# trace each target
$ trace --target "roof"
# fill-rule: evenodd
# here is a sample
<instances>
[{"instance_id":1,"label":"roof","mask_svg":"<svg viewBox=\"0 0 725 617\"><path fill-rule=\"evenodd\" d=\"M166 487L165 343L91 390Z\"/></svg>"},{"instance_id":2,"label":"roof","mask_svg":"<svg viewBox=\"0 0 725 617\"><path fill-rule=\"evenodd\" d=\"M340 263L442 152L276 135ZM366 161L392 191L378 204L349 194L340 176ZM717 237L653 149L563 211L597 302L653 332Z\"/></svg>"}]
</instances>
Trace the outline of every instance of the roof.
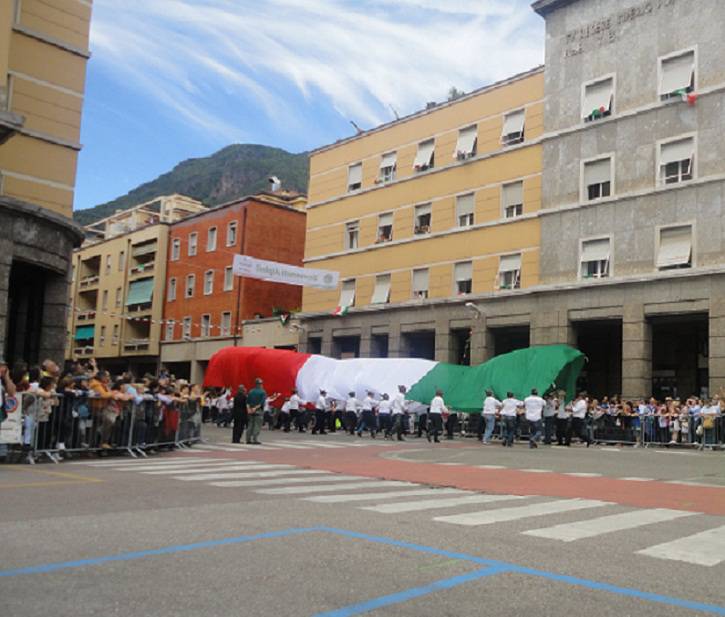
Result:
<instances>
[{"instance_id":1,"label":"roof","mask_svg":"<svg viewBox=\"0 0 725 617\"><path fill-rule=\"evenodd\" d=\"M415 112L403 117L380 125L371 129L361 132L356 135L341 139L331 144L326 145L310 151L310 155L312 155L349 143L372 134L435 112L439 110L462 102L486 92L509 84L531 76L543 71L545 65L540 65L531 69L479 88L451 101L447 101L425 109Z\"/></svg>"},{"instance_id":2,"label":"roof","mask_svg":"<svg viewBox=\"0 0 725 617\"><path fill-rule=\"evenodd\" d=\"M543 17L555 10L577 1L578 0L536 0L531 6L533 10Z\"/></svg>"}]
</instances>

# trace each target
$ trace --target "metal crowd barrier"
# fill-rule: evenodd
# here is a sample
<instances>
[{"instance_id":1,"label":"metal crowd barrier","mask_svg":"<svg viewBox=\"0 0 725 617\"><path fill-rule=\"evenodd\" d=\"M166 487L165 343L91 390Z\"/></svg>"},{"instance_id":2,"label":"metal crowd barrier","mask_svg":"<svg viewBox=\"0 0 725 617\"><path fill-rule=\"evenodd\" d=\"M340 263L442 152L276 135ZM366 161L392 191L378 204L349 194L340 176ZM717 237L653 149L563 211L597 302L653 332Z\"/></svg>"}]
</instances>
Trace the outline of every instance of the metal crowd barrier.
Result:
<instances>
[{"instance_id":1,"label":"metal crowd barrier","mask_svg":"<svg viewBox=\"0 0 725 617\"><path fill-rule=\"evenodd\" d=\"M58 464L63 456L105 452L116 454L125 453L133 457L146 457L149 450L161 448L186 448L201 440L201 407L197 399L166 405L153 396L145 395L129 401L117 401L83 393L53 394L47 397L39 394L23 392L14 398L7 418L1 427L0 446L9 460L24 458L30 463L46 459Z\"/></svg>"},{"instance_id":2,"label":"metal crowd barrier","mask_svg":"<svg viewBox=\"0 0 725 617\"><path fill-rule=\"evenodd\" d=\"M641 433L642 445L647 446L666 447L675 446L705 449L722 449L725 432L725 417L721 415L700 414L688 416L686 420L676 419L669 417L652 414L641 417L642 428Z\"/></svg>"}]
</instances>

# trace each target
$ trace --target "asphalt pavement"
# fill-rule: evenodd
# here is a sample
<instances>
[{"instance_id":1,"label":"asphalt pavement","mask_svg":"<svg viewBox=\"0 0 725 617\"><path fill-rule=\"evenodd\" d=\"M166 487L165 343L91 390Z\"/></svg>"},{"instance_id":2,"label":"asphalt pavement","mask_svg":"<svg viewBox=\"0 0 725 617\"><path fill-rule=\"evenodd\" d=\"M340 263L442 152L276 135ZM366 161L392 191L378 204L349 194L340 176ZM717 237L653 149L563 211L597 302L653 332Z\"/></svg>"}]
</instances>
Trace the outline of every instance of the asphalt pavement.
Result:
<instances>
[{"instance_id":1,"label":"asphalt pavement","mask_svg":"<svg viewBox=\"0 0 725 617\"><path fill-rule=\"evenodd\" d=\"M332 617L363 614L390 616L536 615L647 616L725 614L725 459L723 453L573 447L568 449L482 446L468 439L434 445L414 439L401 443L340 435L316 436L263 431L261 447L229 445L230 431L205 427L206 442L188 451L159 453L144 460L115 457L71 460L58 465L0 466L0 598L7 615L96 615L100 614L189 615L326 615Z\"/></svg>"}]
</instances>

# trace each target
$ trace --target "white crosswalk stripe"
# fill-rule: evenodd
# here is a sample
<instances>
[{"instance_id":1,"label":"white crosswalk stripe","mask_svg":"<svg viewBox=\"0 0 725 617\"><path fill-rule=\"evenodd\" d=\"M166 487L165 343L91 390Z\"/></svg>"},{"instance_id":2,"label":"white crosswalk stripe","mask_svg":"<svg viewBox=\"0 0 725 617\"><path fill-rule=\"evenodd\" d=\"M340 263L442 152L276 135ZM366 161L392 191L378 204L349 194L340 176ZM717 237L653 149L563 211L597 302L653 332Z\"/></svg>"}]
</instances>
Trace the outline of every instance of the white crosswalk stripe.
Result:
<instances>
[{"instance_id":1,"label":"white crosswalk stripe","mask_svg":"<svg viewBox=\"0 0 725 617\"><path fill-rule=\"evenodd\" d=\"M410 490L383 492L317 496L302 498L306 501L321 503L345 503L359 501L367 501L377 499L390 499L403 497L441 495L460 495L467 492L456 489L430 489L422 488Z\"/></svg>"},{"instance_id":2,"label":"white crosswalk stripe","mask_svg":"<svg viewBox=\"0 0 725 617\"><path fill-rule=\"evenodd\" d=\"M108 467L120 465L146 465L153 464L157 465L168 464L196 463L201 462L215 462L229 460L216 458L176 456L176 457L160 459L136 459L126 458L101 461L79 461L67 463L71 465L80 465L94 467Z\"/></svg>"},{"instance_id":3,"label":"white crosswalk stripe","mask_svg":"<svg viewBox=\"0 0 725 617\"><path fill-rule=\"evenodd\" d=\"M309 484L311 478L307 477L286 477L282 478L278 478L258 480L236 480L213 482L209 482L209 486L222 487L229 487L233 488L240 487L263 487L300 484ZM337 482L344 481L363 480L364 478L359 476L345 475L329 475L327 476L315 476L314 481L316 484L322 482Z\"/></svg>"},{"instance_id":4,"label":"white crosswalk stripe","mask_svg":"<svg viewBox=\"0 0 725 617\"><path fill-rule=\"evenodd\" d=\"M192 474L217 473L224 470L229 471L255 470L272 469L294 469L293 465L277 464L236 464L233 462L228 465L211 467L207 466L189 468L189 466L173 468L165 468L162 470L142 471L141 473L145 475L176 475L181 473Z\"/></svg>"},{"instance_id":5,"label":"white crosswalk stripe","mask_svg":"<svg viewBox=\"0 0 725 617\"><path fill-rule=\"evenodd\" d=\"M612 504L603 501L580 499L566 499L532 504L524 506L489 510L453 515L436 517L432 520L448 523L469 526L474 526L506 522L543 515L567 512L583 509L600 507Z\"/></svg>"},{"instance_id":6,"label":"white crosswalk stripe","mask_svg":"<svg viewBox=\"0 0 725 617\"><path fill-rule=\"evenodd\" d=\"M266 471L256 471L250 470L237 472L233 471L221 473L211 473L200 475L176 475L173 479L185 481L202 481L228 479L261 478L268 478L286 476L293 476L304 475L309 476L326 475L332 472L321 470L308 470L291 468L293 469L279 469Z\"/></svg>"},{"instance_id":7,"label":"white crosswalk stripe","mask_svg":"<svg viewBox=\"0 0 725 617\"><path fill-rule=\"evenodd\" d=\"M266 489L262 489L254 491L261 494L276 495L286 495L307 494L319 492L334 492L338 490L352 490L372 488L399 487L407 486L408 487L416 486L415 484L399 481L378 481L371 479L371 480L337 484L330 486L315 486L285 487Z\"/></svg>"},{"instance_id":8,"label":"white crosswalk stripe","mask_svg":"<svg viewBox=\"0 0 725 617\"><path fill-rule=\"evenodd\" d=\"M638 551L637 554L663 559L680 561L703 566L715 566L725 561L725 525L717 528L705 531L669 542L657 545Z\"/></svg>"},{"instance_id":9,"label":"white crosswalk stripe","mask_svg":"<svg viewBox=\"0 0 725 617\"><path fill-rule=\"evenodd\" d=\"M551 527L524 531L523 533L527 535L570 542L586 538L590 538L609 533L618 532L660 522L664 522L696 514L691 512L663 509L643 509L569 523L559 524Z\"/></svg>"},{"instance_id":10,"label":"white crosswalk stripe","mask_svg":"<svg viewBox=\"0 0 725 617\"><path fill-rule=\"evenodd\" d=\"M237 452L239 449L228 446L222 446L210 444L198 444L194 446L194 450L209 451L216 451L233 452Z\"/></svg>"},{"instance_id":11,"label":"white crosswalk stripe","mask_svg":"<svg viewBox=\"0 0 725 617\"><path fill-rule=\"evenodd\" d=\"M233 465L241 465L252 466L262 464L252 461L229 461L207 462L199 462L180 464L166 464L162 465L154 464L149 464L141 466L126 466L128 465L109 467L115 471L164 471L178 469L207 468L211 469Z\"/></svg>"},{"instance_id":12,"label":"white crosswalk stripe","mask_svg":"<svg viewBox=\"0 0 725 617\"><path fill-rule=\"evenodd\" d=\"M466 496L436 499L430 499L400 502L361 507L361 509L387 514L394 514L436 509L441 509L460 506L484 503L491 503L502 501L524 499L524 496L506 495L467 494Z\"/></svg>"}]
</instances>

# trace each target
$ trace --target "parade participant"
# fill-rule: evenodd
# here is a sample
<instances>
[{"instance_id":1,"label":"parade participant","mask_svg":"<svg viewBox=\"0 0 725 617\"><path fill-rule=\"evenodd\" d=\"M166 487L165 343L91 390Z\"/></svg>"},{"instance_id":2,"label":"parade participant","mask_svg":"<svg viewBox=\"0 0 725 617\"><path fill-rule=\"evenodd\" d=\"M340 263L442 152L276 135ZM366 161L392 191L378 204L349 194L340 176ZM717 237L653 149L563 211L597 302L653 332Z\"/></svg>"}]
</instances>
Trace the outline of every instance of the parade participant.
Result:
<instances>
[{"instance_id":1,"label":"parade participant","mask_svg":"<svg viewBox=\"0 0 725 617\"><path fill-rule=\"evenodd\" d=\"M372 438L374 439L376 435L377 424L375 414L375 409L376 405L374 400L372 391L367 391L367 394L361 405L362 410L360 420L357 427L357 431L358 437L362 437L362 432L365 430L369 430Z\"/></svg>"},{"instance_id":2,"label":"parade participant","mask_svg":"<svg viewBox=\"0 0 725 617\"><path fill-rule=\"evenodd\" d=\"M402 441L404 440L403 434L404 430L404 421L406 416L407 406L407 402L405 398L406 387L402 385L398 385L398 392L393 399L392 404L392 412L393 426L392 431L397 435L397 440Z\"/></svg>"},{"instance_id":3,"label":"parade participant","mask_svg":"<svg viewBox=\"0 0 725 617\"><path fill-rule=\"evenodd\" d=\"M327 393L324 389L321 389L316 403L315 414L315 422L312 431L313 436L318 433L322 435L327 434L325 428L325 417L329 404L326 397Z\"/></svg>"},{"instance_id":4,"label":"parade participant","mask_svg":"<svg viewBox=\"0 0 725 617\"><path fill-rule=\"evenodd\" d=\"M538 448L538 442L541 436L542 428L542 416L546 401L538 395L538 390L534 388L529 396L524 399L525 416L529 426L529 448Z\"/></svg>"},{"instance_id":5,"label":"parade participant","mask_svg":"<svg viewBox=\"0 0 725 617\"><path fill-rule=\"evenodd\" d=\"M305 402L299 397L297 389L293 389L289 401L290 416L289 419L290 423L294 421L299 431L300 432L304 432L304 418L303 418ZM289 425L287 425L285 432L289 432Z\"/></svg>"},{"instance_id":6,"label":"parade participant","mask_svg":"<svg viewBox=\"0 0 725 617\"><path fill-rule=\"evenodd\" d=\"M572 404L572 433L586 443L587 447L591 445L591 440L587 432L585 420L588 407L588 401L585 393L581 392L577 397Z\"/></svg>"},{"instance_id":7,"label":"parade participant","mask_svg":"<svg viewBox=\"0 0 725 617\"><path fill-rule=\"evenodd\" d=\"M440 443L438 436L443 431L443 422L442 417L444 413L448 413L448 409L445 404L443 397L443 391L439 389L436 389L436 393L431 402L428 414L428 418L430 425L427 435L428 441L430 442L432 436L435 443Z\"/></svg>"},{"instance_id":8,"label":"parade participant","mask_svg":"<svg viewBox=\"0 0 725 617\"><path fill-rule=\"evenodd\" d=\"M248 423L246 435L246 444L261 445L258 439L262 423L262 416L264 404L267 397L265 390L263 388L263 383L261 378L255 378L255 387L248 393L247 398Z\"/></svg>"},{"instance_id":9,"label":"parade participant","mask_svg":"<svg viewBox=\"0 0 725 617\"><path fill-rule=\"evenodd\" d=\"M496 416L503 404L495 398L492 390L488 389L486 392L486 397L483 404L482 415L483 422L485 423L485 430L482 442L485 446L490 444L496 421Z\"/></svg>"},{"instance_id":10,"label":"parade participant","mask_svg":"<svg viewBox=\"0 0 725 617\"><path fill-rule=\"evenodd\" d=\"M513 392L507 392L507 398L502 401L500 414L503 421L503 439L502 446L513 447L516 428L516 420L518 409L523 406L523 402L515 398Z\"/></svg>"},{"instance_id":11,"label":"parade participant","mask_svg":"<svg viewBox=\"0 0 725 617\"><path fill-rule=\"evenodd\" d=\"M571 439L571 406L566 404L563 398L560 398L558 404L556 419L556 429L557 445L562 446L569 446Z\"/></svg>"},{"instance_id":12,"label":"parade participant","mask_svg":"<svg viewBox=\"0 0 725 617\"><path fill-rule=\"evenodd\" d=\"M392 404L387 393L384 393L381 400L378 405L378 418L379 430L384 433L384 438L387 439L391 437L392 423L391 411L392 409Z\"/></svg>"},{"instance_id":13,"label":"parade participant","mask_svg":"<svg viewBox=\"0 0 725 617\"><path fill-rule=\"evenodd\" d=\"M358 410L360 407L360 403L355 396L355 392L352 391L348 393L348 397L345 402L345 411L344 426L346 430L350 435L354 435L358 420Z\"/></svg>"},{"instance_id":14,"label":"parade participant","mask_svg":"<svg viewBox=\"0 0 725 617\"><path fill-rule=\"evenodd\" d=\"M232 437L232 443L240 443L242 435L246 427L248 418L247 409L247 403L246 390L243 385L239 385L237 392L233 398L232 409L233 430Z\"/></svg>"},{"instance_id":15,"label":"parade participant","mask_svg":"<svg viewBox=\"0 0 725 617\"><path fill-rule=\"evenodd\" d=\"M543 413L544 429L544 444L551 445L553 436L555 432L556 420L556 416L558 405L558 400L553 394L545 398L546 402Z\"/></svg>"},{"instance_id":16,"label":"parade participant","mask_svg":"<svg viewBox=\"0 0 725 617\"><path fill-rule=\"evenodd\" d=\"M279 427L285 432L290 432L290 424L291 420L290 415L290 399L288 396L284 401L279 413L278 420Z\"/></svg>"}]
</instances>

